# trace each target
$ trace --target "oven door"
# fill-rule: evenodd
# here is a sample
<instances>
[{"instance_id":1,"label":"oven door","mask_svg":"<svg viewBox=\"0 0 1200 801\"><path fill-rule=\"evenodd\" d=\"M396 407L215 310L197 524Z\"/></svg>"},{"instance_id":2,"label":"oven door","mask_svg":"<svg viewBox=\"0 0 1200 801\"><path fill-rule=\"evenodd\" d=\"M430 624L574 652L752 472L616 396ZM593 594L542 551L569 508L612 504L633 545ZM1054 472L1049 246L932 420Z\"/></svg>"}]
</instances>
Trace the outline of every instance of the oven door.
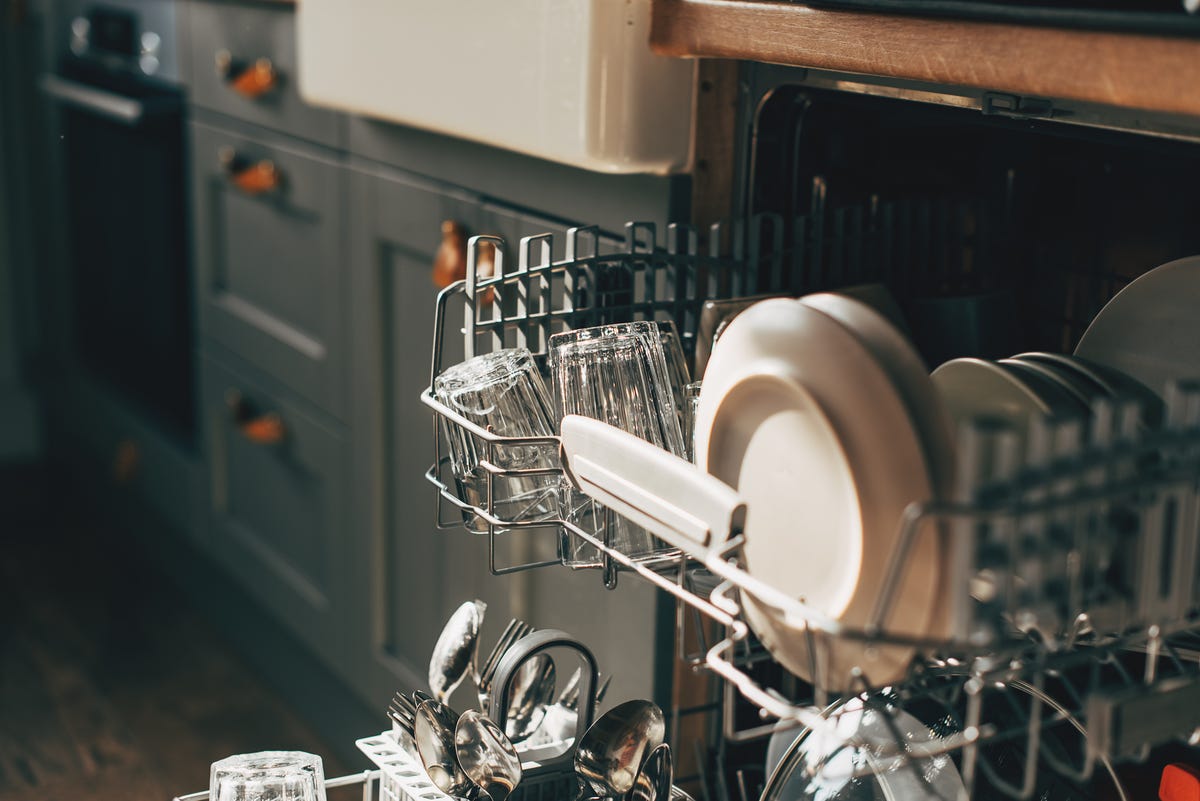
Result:
<instances>
[{"instance_id":1,"label":"oven door","mask_svg":"<svg viewBox=\"0 0 1200 801\"><path fill-rule=\"evenodd\" d=\"M68 213L64 235L70 254L74 354L85 368L110 385L190 447L194 442L193 326L187 239L183 99L179 89L82 62L67 62L59 74L44 76L42 88L60 104Z\"/></svg>"}]
</instances>

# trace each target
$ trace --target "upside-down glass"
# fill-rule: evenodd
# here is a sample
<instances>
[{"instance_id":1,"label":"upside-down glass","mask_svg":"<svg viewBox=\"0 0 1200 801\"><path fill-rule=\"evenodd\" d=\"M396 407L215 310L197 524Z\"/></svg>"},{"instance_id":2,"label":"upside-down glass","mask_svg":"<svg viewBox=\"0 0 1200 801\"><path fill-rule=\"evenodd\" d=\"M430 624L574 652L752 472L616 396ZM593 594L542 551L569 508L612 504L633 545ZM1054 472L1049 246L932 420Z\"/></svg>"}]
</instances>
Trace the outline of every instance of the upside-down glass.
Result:
<instances>
[{"instance_id":1,"label":"upside-down glass","mask_svg":"<svg viewBox=\"0 0 1200 801\"><path fill-rule=\"evenodd\" d=\"M697 411L702 382L696 381L686 385L684 389L683 426L683 433L687 450L687 458L694 463L696 462L695 444L696 440L696 433L695 428Z\"/></svg>"},{"instance_id":2,"label":"upside-down glass","mask_svg":"<svg viewBox=\"0 0 1200 801\"><path fill-rule=\"evenodd\" d=\"M602 325L555 335L550 338L550 369L558 415L577 414L607 422L681 457L686 455L677 400L682 398L682 387L675 388L665 354L660 327L655 321ZM665 554L671 550L644 529L614 514L570 486L564 488L561 495L563 517L631 558L648 559ZM602 563L598 550L577 536L566 535L560 543L560 559L571 567L592 567Z\"/></svg>"},{"instance_id":3,"label":"upside-down glass","mask_svg":"<svg viewBox=\"0 0 1200 801\"><path fill-rule=\"evenodd\" d=\"M321 757L309 753L294 751L268 751L230 756L211 765L209 801L326 801L325 782Z\"/></svg>"},{"instance_id":4,"label":"upside-down glass","mask_svg":"<svg viewBox=\"0 0 1200 801\"><path fill-rule=\"evenodd\" d=\"M679 334L674 323L670 321L655 321L667 366L667 370L684 439L685 449L689 443L686 425L687 406L686 387L691 382L690 371Z\"/></svg>"},{"instance_id":5,"label":"upside-down glass","mask_svg":"<svg viewBox=\"0 0 1200 801\"><path fill-rule=\"evenodd\" d=\"M530 352L520 347L483 354L446 369L434 381L434 395L439 401L473 423L502 437L550 437L556 432L549 394ZM528 522L554 519L558 514L558 477L546 476L492 477L492 513L507 522ZM451 464L462 499L479 508L488 508L488 472L480 463L488 457L486 440L442 417L441 428L450 450ZM490 462L504 470L553 468L558 464L553 445L495 445ZM472 531L487 532L487 522L464 510L464 522Z\"/></svg>"}]
</instances>

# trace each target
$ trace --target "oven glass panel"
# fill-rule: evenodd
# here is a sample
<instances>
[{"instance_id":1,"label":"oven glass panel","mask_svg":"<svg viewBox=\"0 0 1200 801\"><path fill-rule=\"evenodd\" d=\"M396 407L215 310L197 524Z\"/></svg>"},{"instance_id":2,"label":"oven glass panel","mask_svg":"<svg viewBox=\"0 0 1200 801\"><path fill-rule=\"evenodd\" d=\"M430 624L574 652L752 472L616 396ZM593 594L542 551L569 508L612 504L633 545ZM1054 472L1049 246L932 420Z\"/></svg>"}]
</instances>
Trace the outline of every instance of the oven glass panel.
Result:
<instances>
[{"instance_id":1,"label":"oven glass panel","mask_svg":"<svg viewBox=\"0 0 1200 801\"><path fill-rule=\"evenodd\" d=\"M187 443L192 443L195 417L193 393L192 318L186 227L182 112L153 115L134 127L78 108L63 107L63 128L67 175L75 352L84 366L124 394ZM169 102L161 93L145 93L149 105Z\"/></svg>"}]
</instances>

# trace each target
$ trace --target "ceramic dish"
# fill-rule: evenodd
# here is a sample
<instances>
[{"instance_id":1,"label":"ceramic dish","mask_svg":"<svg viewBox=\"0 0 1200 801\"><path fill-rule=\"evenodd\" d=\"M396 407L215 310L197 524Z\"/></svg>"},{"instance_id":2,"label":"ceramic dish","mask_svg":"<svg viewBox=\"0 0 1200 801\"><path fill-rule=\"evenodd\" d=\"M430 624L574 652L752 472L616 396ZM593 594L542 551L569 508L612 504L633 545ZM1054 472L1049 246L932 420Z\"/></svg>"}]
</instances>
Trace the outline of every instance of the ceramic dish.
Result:
<instances>
[{"instance_id":1,"label":"ceramic dish","mask_svg":"<svg viewBox=\"0 0 1200 801\"><path fill-rule=\"evenodd\" d=\"M1079 374L1067 371L1058 366L1025 359L1018 356L1008 359L1000 359L999 363L1014 366L1025 375L1031 372L1065 392L1083 408L1090 410L1092 401L1104 393Z\"/></svg>"},{"instance_id":2,"label":"ceramic dish","mask_svg":"<svg viewBox=\"0 0 1200 801\"><path fill-rule=\"evenodd\" d=\"M1196 315L1196 298L1200 296L1200 257L1188 257L1157 267L1131 282L1101 309L1083 335L1075 351L1076 355L1129 374L1161 397L1169 380L1200 378L1200 315Z\"/></svg>"},{"instance_id":3,"label":"ceramic dish","mask_svg":"<svg viewBox=\"0 0 1200 801\"><path fill-rule=\"evenodd\" d=\"M901 328L903 321L888 292L882 285L866 285L833 293L822 293L805 296L801 302L834 318L859 339L885 368L898 389L916 429L930 469L935 497L946 498L953 489L955 464L954 427L948 412L942 403L925 364ZM945 602L937 604L937 613L927 632L930 637L948 636L953 606ZM948 555L954 543L946 530L936 534L943 559L954 559ZM949 582L955 580L950 570L942 572L943 586L938 590L942 600L951 597Z\"/></svg>"},{"instance_id":4,"label":"ceramic dish","mask_svg":"<svg viewBox=\"0 0 1200 801\"><path fill-rule=\"evenodd\" d=\"M850 627L861 628L869 619L895 548L901 514L911 501L929 501L935 488L929 459L900 389L870 348L835 318L795 300L779 299L760 302L731 322L709 361L697 411L697 463L737 490L747 502L745 565L755 577ZM920 536L915 543L885 626L896 633L925 636L934 622L944 556L935 536ZM782 665L808 681L813 679L813 659L804 630L785 620L780 611L751 597L744 598L747 621ZM876 647L869 650L850 640L839 640L822 666L827 685L840 685L858 665L875 684L901 677L913 653L909 648Z\"/></svg>"},{"instance_id":5,"label":"ceramic dish","mask_svg":"<svg viewBox=\"0 0 1200 801\"><path fill-rule=\"evenodd\" d=\"M936 490L940 496L949 491L954 478L954 457L953 424L947 411L940 401L937 390L930 379L927 367L899 325L898 318L883 312L884 302L882 298L871 301L856 295L853 288L835 293L821 293L801 297L801 302L833 318L858 337L885 368L895 383L915 424L923 447L928 456Z\"/></svg>"},{"instance_id":6,"label":"ceramic dish","mask_svg":"<svg viewBox=\"0 0 1200 801\"><path fill-rule=\"evenodd\" d=\"M945 362L930 375L943 403L958 427L980 418L994 418L1010 425L1016 433L1020 442L1024 443L1034 418L1064 416L1081 413L1082 405L1064 389L1031 370L1022 372L1019 366L972 358L962 358Z\"/></svg>"},{"instance_id":7,"label":"ceramic dish","mask_svg":"<svg viewBox=\"0 0 1200 801\"><path fill-rule=\"evenodd\" d=\"M706 367L716 342L733 319L752 305L769 298L787 297L781 294L772 294L749 297L706 301L703 305L697 326L695 345L695 361L692 375L697 380L701 380L706 372Z\"/></svg>"},{"instance_id":8,"label":"ceramic dish","mask_svg":"<svg viewBox=\"0 0 1200 801\"><path fill-rule=\"evenodd\" d=\"M1064 372L1073 372L1096 387L1104 396L1137 401L1143 409L1144 421L1148 427L1155 428L1161 424L1163 413L1163 401L1160 397L1139 381L1113 368L1095 363L1079 356L1040 352L1023 353L1013 358L1057 366Z\"/></svg>"}]
</instances>

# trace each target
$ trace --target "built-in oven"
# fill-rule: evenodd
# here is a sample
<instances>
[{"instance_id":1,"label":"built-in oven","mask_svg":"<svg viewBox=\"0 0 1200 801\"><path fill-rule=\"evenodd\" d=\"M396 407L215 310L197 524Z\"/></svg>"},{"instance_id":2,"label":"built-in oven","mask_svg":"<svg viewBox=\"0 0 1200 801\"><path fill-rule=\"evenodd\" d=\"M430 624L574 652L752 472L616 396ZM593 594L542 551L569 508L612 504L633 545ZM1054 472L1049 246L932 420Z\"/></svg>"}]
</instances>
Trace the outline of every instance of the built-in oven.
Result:
<instances>
[{"instance_id":1,"label":"built-in oven","mask_svg":"<svg viewBox=\"0 0 1200 801\"><path fill-rule=\"evenodd\" d=\"M70 21L69 43L56 73L43 76L42 89L60 105L60 138L65 174L63 236L69 255L73 355L82 367L115 390L167 432L190 447L194 439L193 323L186 200L184 95L173 74L160 25L154 18L159 2L136 7L92 6Z\"/></svg>"}]
</instances>

